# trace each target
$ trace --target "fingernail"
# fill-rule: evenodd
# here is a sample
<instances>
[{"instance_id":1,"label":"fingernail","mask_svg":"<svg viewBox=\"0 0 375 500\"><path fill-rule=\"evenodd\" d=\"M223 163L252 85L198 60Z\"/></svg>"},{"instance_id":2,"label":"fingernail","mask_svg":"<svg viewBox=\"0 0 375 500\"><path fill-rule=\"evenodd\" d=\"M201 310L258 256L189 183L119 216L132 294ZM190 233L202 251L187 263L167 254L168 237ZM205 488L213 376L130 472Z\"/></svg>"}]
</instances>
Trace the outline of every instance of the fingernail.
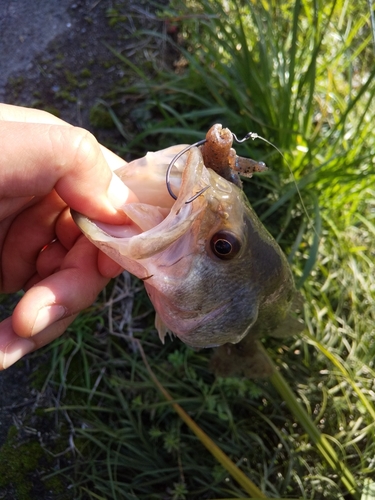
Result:
<instances>
[{"instance_id":1,"label":"fingernail","mask_svg":"<svg viewBox=\"0 0 375 500\"><path fill-rule=\"evenodd\" d=\"M35 343L28 339L19 338L7 346L6 350L3 355L3 368L5 369L11 366L25 355L35 349Z\"/></svg>"},{"instance_id":2,"label":"fingernail","mask_svg":"<svg viewBox=\"0 0 375 500\"><path fill-rule=\"evenodd\" d=\"M32 330L31 335L35 335L51 324L60 319L67 313L67 309L65 307L58 305L52 305L50 306L46 306L39 310L35 321Z\"/></svg>"},{"instance_id":3,"label":"fingernail","mask_svg":"<svg viewBox=\"0 0 375 500\"><path fill-rule=\"evenodd\" d=\"M114 208L118 209L126 203L128 199L129 195L129 190L126 186L116 174L113 174L112 179L109 186L107 194L110 201Z\"/></svg>"}]
</instances>

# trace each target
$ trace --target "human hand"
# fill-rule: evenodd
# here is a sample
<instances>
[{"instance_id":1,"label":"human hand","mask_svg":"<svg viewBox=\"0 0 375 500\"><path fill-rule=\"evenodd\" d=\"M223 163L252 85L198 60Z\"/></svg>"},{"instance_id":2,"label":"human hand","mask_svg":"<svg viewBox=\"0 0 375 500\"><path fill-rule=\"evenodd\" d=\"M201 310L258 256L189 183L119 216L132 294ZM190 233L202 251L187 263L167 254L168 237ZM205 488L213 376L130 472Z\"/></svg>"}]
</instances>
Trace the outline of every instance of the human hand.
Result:
<instances>
[{"instance_id":1,"label":"human hand","mask_svg":"<svg viewBox=\"0 0 375 500\"><path fill-rule=\"evenodd\" d=\"M70 216L70 207L92 218L111 223L126 223L126 215L117 209L126 202L136 201L135 195L111 172L124 164L123 160L100 145L90 133L82 129L74 127L43 111L0 104L0 273L0 293L13 293L23 288L25 292L11 316L0 323L0 369L7 368L27 353L45 345L61 335L80 311L91 304L110 278L120 273L122 269L98 250L82 235Z\"/></svg>"}]
</instances>

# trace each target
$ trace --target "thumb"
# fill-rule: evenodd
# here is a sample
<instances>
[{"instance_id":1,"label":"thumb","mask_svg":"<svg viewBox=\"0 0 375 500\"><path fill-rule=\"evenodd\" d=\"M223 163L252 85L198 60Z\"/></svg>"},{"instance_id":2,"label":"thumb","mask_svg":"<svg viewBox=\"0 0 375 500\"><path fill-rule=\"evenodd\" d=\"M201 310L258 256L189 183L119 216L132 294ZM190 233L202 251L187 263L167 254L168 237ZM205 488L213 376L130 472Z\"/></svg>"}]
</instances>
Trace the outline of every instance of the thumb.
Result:
<instances>
[{"instance_id":1,"label":"thumb","mask_svg":"<svg viewBox=\"0 0 375 500\"><path fill-rule=\"evenodd\" d=\"M109 161L114 161L118 167L118 157L106 154L107 161L99 144L91 133L81 128L63 125L39 123L23 123L0 121L0 132L2 151L0 162L2 181L0 188L0 195L10 197L22 197L45 196L54 189L65 202L74 209L88 216L105 222L120 223L127 218L120 209L123 204L136 200L135 196L112 171Z\"/></svg>"}]
</instances>

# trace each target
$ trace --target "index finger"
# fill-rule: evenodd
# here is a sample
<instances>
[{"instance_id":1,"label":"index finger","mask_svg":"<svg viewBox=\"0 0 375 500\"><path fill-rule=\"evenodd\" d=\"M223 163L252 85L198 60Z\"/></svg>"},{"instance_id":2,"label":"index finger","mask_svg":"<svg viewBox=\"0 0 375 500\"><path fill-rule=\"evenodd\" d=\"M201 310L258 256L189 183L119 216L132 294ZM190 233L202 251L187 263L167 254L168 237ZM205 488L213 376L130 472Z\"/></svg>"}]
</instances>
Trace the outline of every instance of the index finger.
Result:
<instances>
[{"instance_id":1,"label":"index finger","mask_svg":"<svg viewBox=\"0 0 375 500\"><path fill-rule=\"evenodd\" d=\"M52 114L42 110L0 103L0 120L4 121L8 121L30 123L37 123L52 124L64 126L73 126ZM100 148L112 171L124 166L126 162L104 146L100 144Z\"/></svg>"},{"instance_id":2,"label":"index finger","mask_svg":"<svg viewBox=\"0 0 375 500\"><path fill-rule=\"evenodd\" d=\"M117 176L113 174L95 137L84 129L60 124L0 121L0 140L2 153L0 157L1 185L0 184L0 197L18 197L43 196L55 189L63 200L74 209L89 216L106 222L119 223L124 221L124 213L117 210L126 202L132 201L132 194Z\"/></svg>"}]
</instances>

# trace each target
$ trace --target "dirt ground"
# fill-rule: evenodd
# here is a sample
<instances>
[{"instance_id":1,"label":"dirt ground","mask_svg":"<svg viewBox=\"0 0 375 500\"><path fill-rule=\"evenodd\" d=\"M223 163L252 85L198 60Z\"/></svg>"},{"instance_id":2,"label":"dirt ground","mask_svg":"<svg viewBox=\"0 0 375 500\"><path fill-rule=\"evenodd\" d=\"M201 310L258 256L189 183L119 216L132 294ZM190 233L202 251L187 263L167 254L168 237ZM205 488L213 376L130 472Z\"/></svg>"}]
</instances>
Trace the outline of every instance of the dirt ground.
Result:
<instances>
[{"instance_id":1,"label":"dirt ground","mask_svg":"<svg viewBox=\"0 0 375 500\"><path fill-rule=\"evenodd\" d=\"M109 91L123 76L123 67L109 47L120 52L135 62L139 42L135 42L130 36L139 26L139 22L160 23L149 9L147 1L143 2L128 0L38 0L31 2L27 0L2 0L0 4L0 102L34 107L49 110L70 123L90 129L100 140L109 132L93 127L90 112L100 96L104 98ZM25 418L37 408L40 395L30 384L31 376L38 368L31 357L0 373L0 447L4 445L11 425L22 430ZM0 300L0 314L2 320L9 315L16 302L15 297ZM15 498L9 489L3 491L0 486L0 498ZM51 498L47 492L39 491L37 498ZM31 434L35 431L36 435L41 431L30 429Z\"/></svg>"},{"instance_id":2,"label":"dirt ground","mask_svg":"<svg viewBox=\"0 0 375 500\"><path fill-rule=\"evenodd\" d=\"M124 54L131 59L134 55L138 44L130 37L137 27L132 19L154 19L154 15L140 1L133 5L132 0L54 0L30 2L26 0L6 0L0 3L0 100L3 102L43 108L51 111L70 123L93 130L89 118L89 111L98 98L104 96L123 75L123 66L112 52L109 47Z\"/></svg>"}]
</instances>

